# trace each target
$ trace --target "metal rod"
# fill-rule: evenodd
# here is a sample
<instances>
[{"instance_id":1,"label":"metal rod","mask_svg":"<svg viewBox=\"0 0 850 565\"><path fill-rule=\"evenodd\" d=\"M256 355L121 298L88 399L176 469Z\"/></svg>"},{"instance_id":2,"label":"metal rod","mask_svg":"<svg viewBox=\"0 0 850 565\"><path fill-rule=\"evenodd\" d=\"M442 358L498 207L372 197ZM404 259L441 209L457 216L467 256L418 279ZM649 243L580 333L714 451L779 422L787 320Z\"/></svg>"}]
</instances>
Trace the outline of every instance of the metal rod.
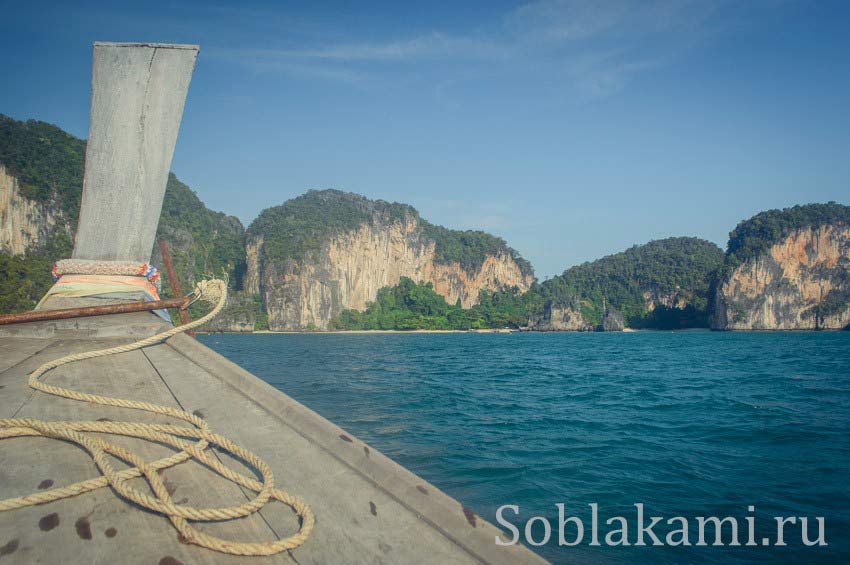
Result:
<instances>
[{"instance_id":1,"label":"metal rod","mask_svg":"<svg viewBox=\"0 0 850 565\"><path fill-rule=\"evenodd\" d=\"M0 315L0 325L4 325L20 323L61 319L137 312L171 308L182 308L191 300L192 296L155 301L141 301L98 306L49 310L43 310L14 314Z\"/></svg>"},{"instance_id":2,"label":"metal rod","mask_svg":"<svg viewBox=\"0 0 850 565\"><path fill-rule=\"evenodd\" d=\"M182 296L182 292L180 282L176 274L170 252L169 244L165 240L159 239L158 244L163 260L163 265L167 275L172 294L176 296ZM187 325L191 320L188 310L184 309L179 310L180 325ZM194 336L194 331L190 330L186 332L189 336Z\"/></svg>"}]
</instances>

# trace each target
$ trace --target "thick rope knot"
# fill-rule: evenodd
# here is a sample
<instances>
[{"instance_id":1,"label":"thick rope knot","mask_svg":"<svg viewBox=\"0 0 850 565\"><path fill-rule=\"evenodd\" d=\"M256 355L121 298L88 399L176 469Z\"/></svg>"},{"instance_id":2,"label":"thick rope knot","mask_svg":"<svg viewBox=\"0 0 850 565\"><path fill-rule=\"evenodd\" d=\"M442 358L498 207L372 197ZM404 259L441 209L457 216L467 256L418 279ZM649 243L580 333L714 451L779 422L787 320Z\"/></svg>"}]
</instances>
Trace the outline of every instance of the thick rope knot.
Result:
<instances>
[{"instance_id":1,"label":"thick rope knot","mask_svg":"<svg viewBox=\"0 0 850 565\"><path fill-rule=\"evenodd\" d=\"M194 294L201 300L214 306L221 302L222 304L226 303L227 287L227 283L220 279L204 279L195 284Z\"/></svg>"},{"instance_id":2,"label":"thick rope knot","mask_svg":"<svg viewBox=\"0 0 850 565\"><path fill-rule=\"evenodd\" d=\"M30 374L28 383L30 387L48 394L90 403L145 411L154 414L169 416L189 423L193 427L136 422L107 422L95 421L49 422L32 419L0 419L0 439L31 436L49 437L77 444L89 453L101 472L101 476L67 486L0 501L0 512L67 498L108 486L122 498L168 517L184 541L225 553L236 555L271 555L297 547L306 541L315 523L311 510L303 501L275 487L274 477L267 463L251 452L212 431L205 420L186 411L150 403L83 393L47 384L38 379L49 371L68 363L131 351L163 342L174 335L202 325L219 313L226 303L227 283L217 278L198 282L194 297L214 305L211 311L197 320L127 345L70 355L43 364ZM191 457L230 481L257 493L253 500L237 506L217 508L195 508L174 503L157 471L188 461ZM291 507L301 519L300 530L292 536L270 542L252 543L227 540L206 534L191 526L188 521L218 521L243 517L258 511L272 498ZM172 446L176 451L173 455L150 463L131 451L85 432L128 436ZM262 482L232 470L206 451L210 444L229 452L258 471ZM129 486L128 480L144 475L155 497ZM118 472L109 460L110 454L132 466Z\"/></svg>"}]
</instances>

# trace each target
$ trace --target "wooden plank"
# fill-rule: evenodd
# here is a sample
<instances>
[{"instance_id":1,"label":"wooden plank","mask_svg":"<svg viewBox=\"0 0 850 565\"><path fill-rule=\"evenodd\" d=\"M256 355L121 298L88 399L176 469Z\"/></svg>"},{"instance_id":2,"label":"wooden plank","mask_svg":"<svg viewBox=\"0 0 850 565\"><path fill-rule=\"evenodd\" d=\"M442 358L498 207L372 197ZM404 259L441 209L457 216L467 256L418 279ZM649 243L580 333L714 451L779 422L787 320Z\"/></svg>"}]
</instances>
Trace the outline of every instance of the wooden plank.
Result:
<instances>
[{"instance_id":1,"label":"wooden plank","mask_svg":"<svg viewBox=\"0 0 850 565\"><path fill-rule=\"evenodd\" d=\"M130 314L98 316L40 322L31 322L0 326L0 340L11 338L40 338L44 339L67 338L78 340L85 338L103 338L146 337L172 327L166 321L150 312L138 312ZM94 306L113 303L117 301L103 298L82 298L50 297L43 306L43 310L83 306Z\"/></svg>"},{"instance_id":2,"label":"wooden plank","mask_svg":"<svg viewBox=\"0 0 850 565\"><path fill-rule=\"evenodd\" d=\"M50 342L28 338L0 338L0 373L21 362L32 355L50 345Z\"/></svg>"},{"instance_id":3,"label":"wooden plank","mask_svg":"<svg viewBox=\"0 0 850 565\"><path fill-rule=\"evenodd\" d=\"M96 43L94 47L90 123L86 154L83 192L73 257L82 259L150 261L167 180L187 92L199 48L193 45Z\"/></svg>"},{"instance_id":4,"label":"wooden plank","mask_svg":"<svg viewBox=\"0 0 850 565\"><path fill-rule=\"evenodd\" d=\"M110 563L130 561L156 563L167 556L188 563L216 563L226 559L230 562L292 562L287 554L269 558L235 558L180 542L174 529L166 518L140 509L124 501L106 488L67 500L0 513L0 546L17 539L15 559L56 563L65 555L73 555L76 562ZM5 441L0 447L0 498L29 494L51 480L56 487L99 475L89 456L76 446L42 438L18 438ZM76 390L149 401L168 406L178 406L173 396L143 353L135 351L61 367L45 376L47 382ZM246 498L238 487L194 463L186 463L163 472L163 476L174 491L175 501L199 507L224 506L242 503ZM36 392L18 412L18 416L54 420L77 420L107 418L115 420L169 422L169 418L149 416L146 412L103 406L97 406ZM258 515L236 521L200 526L203 531L224 537L248 541L275 540L274 534ZM32 364L75 350L82 350L109 345L87 340L71 344L60 343L0 375L6 381L21 383ZM132 449L150 460L171 453L165 448L137 440L111 436L115 443ZM146 488L140 478L131 483L138 488Z\"/></svg>"},{"instance_id":5,"label":"wooden plank","mask_svg":"<svg viewBox=\"0 0 850 565\"><path fill-rule=\"evenodd\" d=\"M7 418L17 417L18 412L36 392L27 385L28 375L39 366L48 361L60 358L65 355L93 349L110 347L129 342L125 339L119 340L95 340L85 341L69 339L46 340L42 339L29 339L31 348L36 344L41 344L42 348L34 354L0 373L0 384L3 388L0 397L0 417ZM0 338L0 343L13 342L20 342L23 340L7 338Z\"/></svg>"}]
</instances>

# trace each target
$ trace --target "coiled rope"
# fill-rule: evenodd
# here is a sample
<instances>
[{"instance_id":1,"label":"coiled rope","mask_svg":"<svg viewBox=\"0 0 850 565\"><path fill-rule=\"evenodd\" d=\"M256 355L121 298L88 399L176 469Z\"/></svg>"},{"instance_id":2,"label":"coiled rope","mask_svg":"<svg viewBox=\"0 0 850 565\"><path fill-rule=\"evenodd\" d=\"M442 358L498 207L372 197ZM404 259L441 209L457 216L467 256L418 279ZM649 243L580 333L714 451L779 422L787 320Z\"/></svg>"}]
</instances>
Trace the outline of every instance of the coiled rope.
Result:
<instances>
[{"instance_id":1,"label":"coiled rope","mask_svg":"<svg viewBox=\"0 0 850 565\"><path fill-rule=\"evenodd\" d=\"M173 336L206 323L220 312L226 301L226 282L213 279L199 282L195 289L195 296L214 305L210 312L197 320L127 345L70 355L43 364L30 374L28 382L30 387L48 394L90 403L145 411L186 421L195 427L134 422L85 421L60 421L50 422L32 419L0 419L0 439L29 436L40 436L67 441L78 445L88 452L101 472L101 476L67 486L0 501L0 512L67 498L108 486L120 496L152 511L165 515L175 527L183 541L229 554L250 556L271 555L297 547L309 537L315 522L310 508L298 498L276 488L271 470L261 458L212 431L206 421L186 411L150 403L83 393L43 383L38 379L49 371L69 363L131 351L163 342ZM174 504L158 472L191 459L191 457L226 478L257 493L253 499L241 505L218 508L197 508ZM206 534L191 526L189 521L213 521L240 518L256 512L273 498L291 507L300 518L300 530L290 537L270 542L250 543L228 540ZM171 456L150 462L124 448L83 432L103 433L144 439L153 442L170 445L179 450ZM231 453L257 470L262 477L262 482L236 472L225 466L205 450L211 444ZM144 476L156 497L128 486L128 480ZM107 453L131 465L128 469L117 472L108 459Z\"/></svg>"}]
</instances>

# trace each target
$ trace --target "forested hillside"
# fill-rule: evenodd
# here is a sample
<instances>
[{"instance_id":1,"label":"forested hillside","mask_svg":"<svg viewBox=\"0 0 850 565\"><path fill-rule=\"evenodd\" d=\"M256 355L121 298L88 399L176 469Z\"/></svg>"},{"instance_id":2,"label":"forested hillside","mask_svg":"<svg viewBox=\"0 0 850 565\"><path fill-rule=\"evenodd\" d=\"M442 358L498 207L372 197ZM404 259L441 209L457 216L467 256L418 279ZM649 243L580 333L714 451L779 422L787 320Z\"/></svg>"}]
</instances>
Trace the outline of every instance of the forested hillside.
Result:
<instances>
[{"instance_id":1,"label":"forested hillside","mask_svg":"<svg viewBox=\"0 0 850 565\"><path fill-rule=\"evenodd\" d=\"M75 225L79 211L84 164L85 142L49 123L33 120L17 121L0 113L0 161L12 175L18 179L23 196L39 202L56 202L71 223Z\"/></svg>"},{"instance_id":2,"label":"forested hillside","mask_svg":"<svg viewBox=\"0 0 850 565\"><path fill-rule=\"evenodd\" d=\"M265 258L272 261L284 261L288 259L302 260L309 254L317 252L326 241L336 235L354 230L362 224L373 222L376 214L391 220L403 220L406 215L412 213L412 209L406 205L378 200L370 200L356 194L335 190L311 190L300 196L287 200L284 204L264 209L247 229L248 238L263 236Z\"/></svg>"},{"instance_id":3,"label":"forested hillside","mask_svg":"<svg viewBox=\"0 0 850 565\"><path fill-rule=\"evenodd\" d=\"M227 276L232 289L240 289L245 269L245 257L244 250L245 230L238 218L208 209L192 190L172 173L169 176L156 238L169 242L176 269L184 289L188 290L195 281L208 275ZM159 250L155 248L154 263L160 265Z\"/></svg>"},{"instance_id":4,"label":"forested hillside","mask_svg":"<svg viewBox=\"0 0 850 565\"><path fill-rule=\"evenodd\" d=\"M624 315L627 327L666 329L690 327L707 327L707 320L711 281L723 260L723 251L712 242L690 237L675 237L634 246L628 250L570 268L542 284L540 290L543 300L567 303L578 298L583 316L594 325L600 322L606 303L614 307Z\"/></svg>"}]
</instances>

